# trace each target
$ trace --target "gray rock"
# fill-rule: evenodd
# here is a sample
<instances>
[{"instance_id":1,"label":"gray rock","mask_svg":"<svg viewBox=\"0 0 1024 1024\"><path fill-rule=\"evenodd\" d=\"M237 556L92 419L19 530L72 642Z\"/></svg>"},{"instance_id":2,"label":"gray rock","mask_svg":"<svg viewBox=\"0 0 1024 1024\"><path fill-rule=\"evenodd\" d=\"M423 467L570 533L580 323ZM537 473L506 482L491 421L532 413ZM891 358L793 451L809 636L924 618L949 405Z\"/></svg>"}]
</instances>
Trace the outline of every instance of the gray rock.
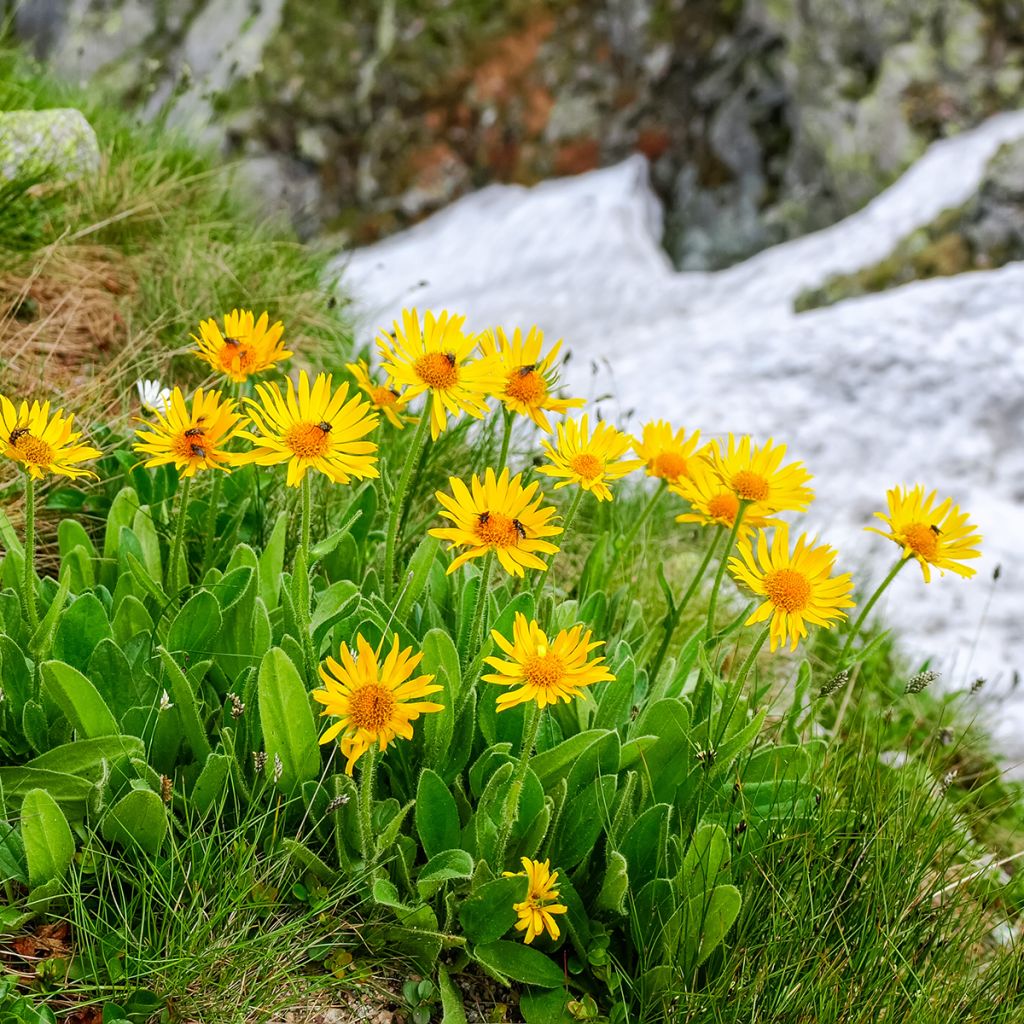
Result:
<instances>
[{"instance_id":1,"label":"gray rock","mask_svg":"<svg viewBox=\"0 0 1024 1024\"><path fill-rule=\"evenodd\" d=\"M66 181L77 180L95 173L100 163L99 145L94 130L80 111L73 109L52 109L37 111L16 111L0 112L0 180L10 180L16 177L37 176Z\"/></svg>"},{"instance_id":2,"label":"gray rock","mask_svg":"<svg viewBox=\"0 0 1024 1024\"><path fill-rule=\"evenodd\" d=\"M280 214L290 219L300 237L309 239L321 226L319 211L321 204L321 189L318 176L300 161L285 156L268 154L244 159L237 166L236 173L246 188L259 196L264 207L272 214Z\"/></svg>"}]
</instances>

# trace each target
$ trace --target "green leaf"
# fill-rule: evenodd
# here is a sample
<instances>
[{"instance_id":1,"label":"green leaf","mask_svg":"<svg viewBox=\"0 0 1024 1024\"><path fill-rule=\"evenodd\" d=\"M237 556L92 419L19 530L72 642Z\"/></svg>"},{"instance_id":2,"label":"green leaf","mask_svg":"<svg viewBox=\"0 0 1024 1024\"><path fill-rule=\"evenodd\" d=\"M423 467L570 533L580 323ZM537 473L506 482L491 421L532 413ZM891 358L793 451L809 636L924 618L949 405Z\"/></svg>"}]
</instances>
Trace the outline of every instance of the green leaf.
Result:
<instances>
[{"instance_id":1,"label":"green leaf","mask_svg":"<svg viewBox=\"0 0 1024 1024\"><path fill-rule=\"evenodd\" d=\"M209 644L221 629L221 616L216 598L209 591L201 590L192 596L179 611L171 624L166 645L169 651L185 651L191 654L205 654Z\"/></svg>"},{"instance_id":2,"label":"green leaf","mask_svg":"<svg viewBox=\"0 0 1024 1024\"><path fill-rule=\"evenodd\" d=\"M681 879L684 891L691 897L702 896L716 886L719 873L728 865L730 853L728 840L724 831L719 825L704 823L695 832L683 861Z\"/></svg>"},{"instance_id":3,"label":"green leaf","mask_svg":"<svg viewBox=\"0 0 1024 1024\"><path fill-rule=\"evenodd\" d=\"M119 549L122 527L130 527L140 506L137 494L132 487L124 487L117 494L113 500L107 513L103 552L104 559L116 561Z\"/></svg>"},{"instance_id":4,"label":"green leaf","mask_svg":"<svg viewBox=\"0 0 1024 1024\"><path fill-rule=\"evenodd\" d=\"M634 736L655 735L659 741L645 753L644 758L648 771L654 799L666 803L674 801L676 789L685 777L693 763L692 757L693 745L690 734L690 719L686 706L676 698L664 698L648 706L638 718L632 730Z\"/></svg>"},{"instance_id":5,"label":"green leaf","mask_svg":"<svg viewBox=\"0 0 1024 1024\"><path fill-rule=\"evenodd\" d=\"M321 763L316 729L308 695L295 666L281 648L272 648L261 661L258 682L258 702L267 759L266 773L273 775L275 756L280 759L282 771L279 786L282 791L290 792L303 782L316 777Z\"/></svg>"},{"instance_id":6,"label":"green leaf","mask_svg":"<svg viewBox=\"0 0 1024 1024\"><path fill-rule=\"evenodd\" d=\"M575 1016L569 1012L568 1005L572 998L571 994L566 988L545 990L538 992L525 991L520 995L519 1008L526 1024L574 1024L578 1020L585 1020L590 1018Z\"/></svg>"},{"instance_id":7,"label":"green leaf","mask_svg":"<svg viewBox=\"0 0 1024 1024\"><path fill-rule=\"evenodd\" d=\"M440 540L428 535L421 540L409 563L401 585L402 593L396 606L395 615L396 619L403 622L408 620L410 612L419 600L428 581L430 569L435 559L440 546Z\"/></svg>"},{"instance_id":8,"label":"green leaf","mask_svg":"<svg viewBox=\"0 0 1024 1024\"><path fill-rule=\"evenodd\" d=\"M81 819L85 813L88 799L93 790L93 783L82 777L52 770L25 766L0 768L0 789L8 800L25 795L34 788L42 788L60 804L68 816L75 820Z\"/></svg>"},{"instance_id":9,"label":"green leaf","mask_svg":"<svg viewBox=\"0 0 1024 1024\"><path fill-rule=\"evenodd\" d=\"M72 725L83 738L91 738L114 735L119 732L118 725L108 707L92 683L77 669L58 661L48 661L42 665L42 674L44 689L60 708Z\"/></svg>"},{"instance_id":10,"label":"green leaf","mask_svg":"<svg viewBox=\"0 0 1024 1024\"><path fill-rule=\"evenodd\" d=\"M142 634L152 633L154 628L153 620L145 606L135 595L127 594L117 606L113 621L113 635L119 645L124 645L135 636Z\"/></svg>"},{"instance_id":11,"label":"green leaf","mask_svg":"<svg viewBox=\"0 0 1024 1024\"><path fill-rule=\"evenodd\" d=\"M52 652L54 658L82 671L86 669L93 650L102 640L112 638L112 631L105 609L97 597L90 593L76 598L66 609L61 617L54 637Z\"/></svg>"},{"instance_id":12,"label":"green leaf","mask_svg":"<svg viewBox=\"0 0 1024 1024\"><path fill-rule=\"evenodd\" d=\"M159 647L158 652L164 667L172 701L179 715L182 730L196 760L202 764L212 752L200 714L194 690L188 679L171 654L164 647Z\"/></svg>"},{"instance_id":13,"label":"green leaf","mask_svg":"<svg viewBox=\"0 0 1024 1024\"><path fill-rule=\"evenodd\" d=\"M492 943L476 947L473 951L474 958L480 963L502 977L523 983L545 988L558 988L564 985L565 977L562 969L541 952L521 943L500 940Z\"/></svg>"},{"instance_id":14,"label":"green leaf","mask_svg":"<svg viewBox=\"0 0 1024 1024\"><path fill-rule=\"evenodd\" d=\"M132 531L137 539L141 550L142 556L141 562L152 579L159 581L163 579L162 564L159 537L154 525L151 510L147 507L140 507L132 520Z\"/></svg>"},{"instance_id":15,"label":"green leaf","mask_svg":"<svg viewBox=\"0 0 1024 1024\"><path fill-rule=\"evenodd\" d=\"M459 920L466 937L473 943L486 944L501 938L515 923L518 916L512 905L525 899L528 881L525 875L516 875L511 877L502 877L480 886L471 897L461 902L459 909Z\"/></svg>"},{"instance_id":16,"label":"green leaf","mask_svg":"<svg viewBox=\"0 0 1024 1024\"><path fill-rule=\"evenodd\" d=\"M627 831L620 846L620 851L626 860L632 885L636 888L641 888L649 881L662 875L667 863L667 831L672 808L666 804L656 804L642 813Z\"/></svg>"},{"instance_id":17,"label":"green leaf","mask_svg":"<svg viewBox=\"0 0 1024 1024\"><path fill-rule=\"evenodd\" d=\"M201 814L207 813L226 791L231 768L231 758L225 754L210 752L189 796L193 805Z\"/></svg>"},{"instance_id":18,"label":"green leaf","mask_svg":"<svg viewBox=\"0 0 1024 1024\"><path fill-rule=\"evenodd\" d=\"M608 855L608 862L600 890L596 899L596 908L623 915L626 911L626 897L629 887L628 865L625 857L619 851L611 851Z\"/></svg>"},{"instance_id":19,"label":"green leaf","mask_svg":"<svg viewBox=\"0 0 1024 1024\"><path fill-rule=\"evenodd\" d=\"M562 778L567 777L571 766L589 746L608 734L608 730L590 730L570 737L551 749L535 755L531 760L531 767L547 792Z\"/></svg>"},{"instance_id":20,"label":"green leaf","mask_svg":"<svg viewBox=\"0 0 1024 1024\"><path fill-rule=\"evenodd\" d=\"M449 849L437 854L428 861L420 871L416 880L416 887L421 899L428 899L438 892L447 881L458 879L467 879L472 877L474 865L473 858L466 851L459 849Z\"/></svg>"},{"instance_id":21,"label":"green leaf","mask_svg":"<svg viewBox=\"0 0 1024 1024\"><path fill-rule=\"evenodd\" d=\"M434 683L443 687L442 691L431 695L427 698L445 706L443 711L424 715L423 722L425 764L436 769L447 759L454 731L456 711L459 704L462 681L459 657L456 648L447 631L440 629L430 629L422 641L423 659L419 667L420 673L434 675Z\"/></svg>"},{"instance_id":22,"label":"green leaf","mask_svg":"<svg viewBox=\"0 0 1024 1024\"><path fill-rule=\"evenodd\" d=\"M682 952L683 961L692 968L701 965L724 939L739 913L742 901L740 892L734 885L720 885L714 889L709 900L704 894L690 900L688 906L688 925L684 948Z\"/></svg>"},{"instance_id":23,"label":"green leaf","mask_svg":"<svg viewBox=\"0 0 1024 1024\"><path fill-rule=\"evenodd\" d=\"M21 831L27 860L29 884L32 888L62 879L73 859L75 847L72 833L66 817L53 797L43 789L32 789L25 795L21 811Z\"/></svg>"},{"instance_id":24,"label":"green leaf","mask_svg":"<svg viewBox=\"0 0 1024 1024\"><path fill-rule=\"evenodd\" d=\"M593 781L589 786L581 790L568 801L558 823L551 845L551 860L566 869L575 867L592 850L610 820L611 806L617 786L617 778L613 775L606 775Z\"/></svg>"},{"instance_id":25,"label":"green leaf","mask_svg":"<svg viewBox=\"0 0 1024 1024\"><path fill-rule=\"evenodd\" d=\"M278 516L260 559L259 572L259 592L268 610L272 611L278 607L281 589L281 580L284 562L289 515L285 510Z\"/></svg>"},{"instance_id":26,"label":"green leaf","mask_svg":"<svg viewBox=\"0 0 1024 1024\"><path fill-rule=\"evenodd\" d=\"M28 644L29 650L38 662L48 657L52 646L54 636L70 590L71 574L67 572L62 572L59 579L58 590L37 629L30 639Z\"/></svg>"},{"instance_id":27,"label":"green leaf","mask_svg":"<svg viewBox=\"0 0 1024 1024\"><path fill-rule=\"evenodd\" d=\"M50 770L80 777L96 782L104 775L104 762L109 762L122 758L145 758L145 747L143 741L136 736L113 735L78 740L52 748L29 761L25 767Z\"/></svg>"},{"instance_id":28,"label":"green leaf","mask_svg":"<svg viewBox=\"0 0 1024 1024\"><path fill-rule=\"evenodd\" d=\"M127 848L138 848L154 857L158 853L167 829L167 816L165 808L159 796L150 789L133 789L122 798L104 815L101 832L105 840L117 843Z\"/></svg>"},{"instance_id":29,"label":"green leaf","mask_svg":"<svg viewBox=\"0 0 1024 1024\"><path fill-rule=\"evenodd\" d=\"M439 966L438 971L438 984L440 992L442 1008L442 1024L467 1024L467 1019L461 994L451 979L445 966Z\"/></svg>"},{"instance_id":30,"label":"green leaf","mask_svg":"<svg viewBox=\"0 0 1024 1024\"><path fill-rule=\"evenodd\" d=\"M446 850L453 850L460 846L461 831L457 807L448 787L436 773L428 768L421 773L417 789L415 808L415 823L421 844L428 858Z\"/></svg>"}]
</instances>

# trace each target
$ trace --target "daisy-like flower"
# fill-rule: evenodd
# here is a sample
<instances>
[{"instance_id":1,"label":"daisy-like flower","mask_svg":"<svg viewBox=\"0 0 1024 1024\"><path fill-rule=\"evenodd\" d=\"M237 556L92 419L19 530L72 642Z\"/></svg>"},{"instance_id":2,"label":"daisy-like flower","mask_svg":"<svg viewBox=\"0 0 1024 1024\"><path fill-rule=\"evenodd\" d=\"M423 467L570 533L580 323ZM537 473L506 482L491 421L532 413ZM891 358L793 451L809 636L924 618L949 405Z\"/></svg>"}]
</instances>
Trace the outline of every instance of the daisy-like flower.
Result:
<instances>
[{"instance_id":1,"label":"daisy-like flower","mask_svg":"<svg viewBox=\"0 0 1024 1024\"><path fill-rule=\"evenodd\" d=\"M692 467L702 460L711 445L700 446L700 431L695 431L688 436L685 427L675 431L667 421L659 420L644 424L641 441L634 441L633 448L636 455L645 462L647 475L667 481L671 486L690 476Z\"/></svg>"},{"instance_id":2,"label":"daisy-like flower","mask_svg":"<svg viewBox=\"0 0 1024 1024\"><path fill-rule=\"evenodd\" d=\"M739 543L737 556L730 557L729 568L735 578L765 600L745 622L749 625L770 620L770 650L788 642L794 650L800 638L807 635L807 622L827 628L847 615L843 610L855 606L850 597L854 584L850 573L832 576L836 552L829 545L818 545L802 533L791 554L789 546L788 526L784 523L776 527L771 546L764 531L758 535L756 559L750 540Z\"/></svg>"},{"instance_id":3,"label":"daisy-like flower","mask_svg":"<svg viewBox=\"0 0 1024 1024\"><path fill-rule=\"evenodd\" d=\"M239 458L239 462L266 465L288 462L287 481L288 486L299 486L309 469L320 471L335 483L348 483L353 478L377 477L377 444L362 439L378 425L378 416L359 395L348 399L348 382L333 391L331 375L319 374L311 387L306 371L300 371L297 391L291 379L286 379L286 395L277 383L256 384L258 400L246 399L247 410L259 433L243 431L239 434L257 446Z\"/></svg>"},{"instance_id":4,"label":"daisy-like flower","mask_svg":"<svg viewBox=\"0 0 1024 1024\"><path fill-rule=\"evenodd\" d=\"M643 461L623 458L633 444L633 439L606 422L599 422L591 435L587 415L579 421L568 420L558 425L556 446L545 440L543 446L550 462L539 467L539 473L562 479L554 485L556 489L575 483L584 489L592 492L598 500L611 500L612 492L608 484L624 476L643 465Z\"/></svg>"},{"instance_id":5,"label":"daisy-like flower","mask_svg":"<svg viewBox=\"0 0 1024 1024\"><path fill-rule=\"evenodd\" d=\"M291 351L286 350L281 339L284 328L280 320L269 326L269 315L264 311L257 320L252 311L236 309L225 315L223 333L214 318L200 322L200 337L191 336L197 345L196 355L205 361L215 370L222 373L234 382L243 382L253 375L271 368L292 355Z\"/></svg>"},{"instance_id":6,"label":"daisy-like flower","mask_svg":"<svg viewBox=\"0 0 1024 1024\"><path fill-rule=\"evenodd\" d=\"M524 339L522 329L517 327L510 340L501 326L494 332L485 332L480 339L480 350L486 356L497 360L504 381L496 393L507 409L531 419L543 431L550 434L553 430L545 411L561 415L571 408L582 407L585 403L582 398L559 398L553 393L559 384L555 364L562 342L556 342L547 354L542 354L544 339L543 332L534 325Z\"/></svg>"},{"instance_id":7,"label":"daisy-like flower","mask_svg":"<svg viewBox=\"0 0 1024 1024\"><path fill-rule=\"evenodd\" d=\"M504 877L527 876L528 884L525 900L512 905L519 918L515 926L516 930L525 932L524 943L529 944L546 930L553 941L558 939L560 931L553 915L567 913L567 907L558 903L559 892L555 887L559 872L550 872L550 860L541 862L524 857L520 859L524 869L522 872L503 872Z\"/></svg>"},{"instance_id":8,"label":"daisy-like flower","mask_svg":"<svg viewBox=\"0 0 1024 1024\"><path fill-rule=\"evenodd\" d=\"M551 642L535 619L528 621L522 613L517 613L513 625L513 636L511 640L492 629L492 637L506 657L491 656L485 659L495 672L481 677L485 681L512 688L496 698L498 712L533 700L541 709L560 700L567 703L585 687L615 678L604 663L603 655L588 661L589 653L603 645L603 641L593 641L591 632L580 625L560 631Z\"/></svg>"},{"instance_id":9,"label":"daisy-like flower","mask_svg":"<svg viewBox=\"0 0 1024 1024\"><path fill-rule=\"evenodd\" d=\"M431 310L425 313L422 325L417 310L402 311L402 324L394 320L392 336L382 330L377 341L383 369L393 384L405 389L407 401L427 392L432 439L436 439L446 427L448 414L455 416L462 412L481 419L487 412L487 397L499 389L502 380L500 370L493 358L471 358L478 344L475 337L467 335L462 328L466 317L453 315L445 311L436 316Z\"/></svg>"},{"instance_id":10,"label":"daisy-like flower","mask_svg":"<svg viewBox=\"0 0 1024 1024\"><path fill-rule=\"evenodd\" d=\"M938 568L943 576L946 569L968 579L977 571L961 562L980 557L978 547L982 539L975 526L950 497L937 504L937 491L927 494L922 484L909 489L895 487L887 492L888 511L874 514L888 526L888 531L872 527L865 528L902 546L904 559L914 557L920 564L925 582L930 582L930 565Z\"/></svg>"},{"instance_id":11,"label":"daisy-like flower","mask_svg":"<svg viewBox=\"0 0 1024 1024\"><path fill-rule=\"evenodd\" d=\"M375 382L370 376L366 362L360 359L357 363L346 364L346 368L354 377L358 386L369 398L372 407L382 413L395 428L403 429L405 425L400 412L409 400L408 396L389 386Z\"/></svg>"},{"instance_id":12,"label":"daisy-like flower","mask_svg":"<svg viewBox=\"0 0 1024 1024\"><path fill-rule=\"evenodd\" d=\"M512 575L523 576L525 568L546 569L547 565L538 555L555 553L560 549L545 539L563 533L562 528L551 523L557 511L553 506L540 507L544 496L538 492L539 484L535 481L524 488L521 484L521 473L512 478L506 467L497 478L493 469L487 468L483 482L474 474L468 486L456 477L449 478L452 495L439 491L434 493L443 507L440 515L452 522L451 526L430 529L430 535L450 541L452 548L460 546L466 549L453 560L447 571L449 575L469 559L480 557L493 550L504 569Z\"/></svg>"},{"instance_id":13,"label":"daisy-like flower","mask_svg":"<svg viewBox=\"0 0 1024 1024\"><path fill-rule=\"evenodd\" d=\"M5 456L21 464L34 479L42 479L47 473L74 478L97 475L77 464L102 456L100 451L80 441L81 433L73 430L73 414L65 416L61 408L50 414L50 401L42 403L22 401L19 408L5 396L0 395L0 442Z\"/></svg>"},{"instance_id":14,"label":"daisy-like flower","mask_svg":"<svg viewBox=\"0 0 1024 1024\"><path fill-rule=\"evenodd\" d=\"M676 516L676 523L696 523L707 526L720 526L732 530L741 503L733 490L727 486L707 462L697 459L690 464L689 474L670 485L670 490L690 503L690 511ZM768 509L756 501L747 506L738 534L741 539L749 535L752 529L776 525L778 521L768 516Z\"/></svg>"},{"instance_id":15,"label":"daisy-like flower","mask_svg":"<svg viewBox=\"0 0 1024 1024\"><path fill-rule=\"evenodd\" d=\"M768 512L805 511L814 497L813 491L807 486L812 477L801 462L795 462L783 465L786 449L786 444L776 444L770 439L761 446L755 448L749 436L743 436L737 441L731 433L724 451L720 445L714 445L709 455L711 463L721 479L738 499L757 503Z\"/></svg>"},{"instance_id":16,"label":"daisy-like flower","mask_svg":"<svg viewBox=\"0 0 1024 1024\"><path fill-rule=\"evenodd\" d=\"M166 412L155 411L156 421L136 430L139 442L133 445L134 450L149 457L144 466L149 468L172 463L182 478L192 477L198 470L217 469L228 472L239 456L226 450L230 441L238 435L245 423L245 417L239 413L233 400L223 398L221 392L197 390L189 408L180 389L175 387L168 400Z\"/></svg>"},{"instance_id":17,"label":"daisy-like flower","mask_svg":"<svg viewBox=\"0 0 1024 1024\"><path fill-rule=\"evenodd\" d=\"M149 411L159 413L166 413L172 390L163 386L159 380L153 379L144 379L136 382L136 387L141 407Z\"/></svg>"},{"instance_id":18,"label":"daisy-like flower","mask_svg":"<svg viewBox=\"0 0 1024 1024\"><path fill-rule=\"evenodd\" d=\"M424 654L412 654L412 648L400 649L399 637L395 633L391 650L383 662L361 634L357 634L355 656L344 643L340 649L340 662L329 656L320 666L319 672L325 688L312 691L313 698L325 706L320 716L338 719L326 729L320 738L320 743L325 744L340 736L339 747L347 760L346 771L350 776L357 760L375 742L382 752L395 737L413 738L412 722L422 714L443 711L443 705L420 699L443 689L433 682L434 675L412 676Z\"/></svg>"}]
</instances>

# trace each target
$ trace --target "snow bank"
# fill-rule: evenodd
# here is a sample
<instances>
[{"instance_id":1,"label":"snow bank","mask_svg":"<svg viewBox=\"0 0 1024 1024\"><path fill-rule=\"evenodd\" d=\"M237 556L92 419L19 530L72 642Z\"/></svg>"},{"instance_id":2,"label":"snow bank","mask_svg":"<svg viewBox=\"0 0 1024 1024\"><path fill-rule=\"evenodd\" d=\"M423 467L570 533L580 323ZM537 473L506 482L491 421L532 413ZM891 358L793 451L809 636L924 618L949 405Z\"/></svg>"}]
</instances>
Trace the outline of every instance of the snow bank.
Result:
<instances>
[{"instance_id":1,"label":"snow bank","mask_svg":"<svg viewBox=\"0 0 1024 1024\"><path fill-rule=\"evenodd\" d=\"M471 195L409 231L338 260L368 339L405 305L466 311L471 327L539 323L551 339L563 337L574 355L564 374L574 393L600 397L603 413L628 430L655 416L716 435L730 430L785 439L814 472L818 497L806 524L839 547L847 567L869 562L875 575L884 571L894 553L890 544L861 530L893 484L920 482L955 496L979 524L986 539L977 577L968 583L950 575L925 586L909 566L889 592L885 613L900 627L907 652L932 659L948 686L961 687L981 674L990 680L987 692L1004 694L994 726L1010 757L1024 759L1024 696L1013 689L1024 652L1024 335L1024 265L920 283L802 315L792 313L793 297L835 273L851 271L883 257L900 237L974 193L987 161L1003 142L1024 136L1024 111L996 116L975 130L936 144L907 174L857 214L823 231L765 251L739 265L716 273L676 273L659 247L661 213L641 157L601 171L527 188L495 186Z\"/></svg>"}]
</instances>

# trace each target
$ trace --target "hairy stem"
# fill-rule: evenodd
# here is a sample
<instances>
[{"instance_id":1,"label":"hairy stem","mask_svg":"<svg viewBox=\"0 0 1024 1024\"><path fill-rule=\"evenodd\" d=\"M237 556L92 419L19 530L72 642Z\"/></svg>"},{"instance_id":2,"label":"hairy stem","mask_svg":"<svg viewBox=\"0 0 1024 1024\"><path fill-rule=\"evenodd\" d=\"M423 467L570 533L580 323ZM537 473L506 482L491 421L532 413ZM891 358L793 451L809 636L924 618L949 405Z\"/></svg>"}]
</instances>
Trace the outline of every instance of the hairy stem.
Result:
<instances>
[{"instance_id":1,"label":"hairy stem","mask_svg":"<svg viewBox=\"0 0 1024 1024\"><path fill-rule=\"evenodd\" d=\"M495 871L503 870L507 847L518 812L519 801L530 759L539 731L542 713L534 701L530 701L527 706L523 732L523 744L520 756L513 775L499 831L494 867Z\"/></svg>"},{"instance_id":2,"label":"hairy stem","mask_svg":"<svg viewBox=\"0 0 1024 1024\"><path fill-rule=\"evenodd\" d=\"M35 550L35 481L31 474L27 474L25 496L25 536L24 559L24 604L29 623L33 632L39 627L39 615L36 601Z\"/></svg>"},{"instance_id":3,"label":"hairy stem","mask_svg":"<svg viewBox=\"0 0 1024 1024\"><path fill-rule=\"evenodd\" d=\"M395 563L399 526L403 513L409 484L419 453L424 444L429 423L429 406L422 411L401 472L392 500L385 547L384 585L385 599L389 604L394 596L395 580Z\"/></svg>"}]
</instances>

